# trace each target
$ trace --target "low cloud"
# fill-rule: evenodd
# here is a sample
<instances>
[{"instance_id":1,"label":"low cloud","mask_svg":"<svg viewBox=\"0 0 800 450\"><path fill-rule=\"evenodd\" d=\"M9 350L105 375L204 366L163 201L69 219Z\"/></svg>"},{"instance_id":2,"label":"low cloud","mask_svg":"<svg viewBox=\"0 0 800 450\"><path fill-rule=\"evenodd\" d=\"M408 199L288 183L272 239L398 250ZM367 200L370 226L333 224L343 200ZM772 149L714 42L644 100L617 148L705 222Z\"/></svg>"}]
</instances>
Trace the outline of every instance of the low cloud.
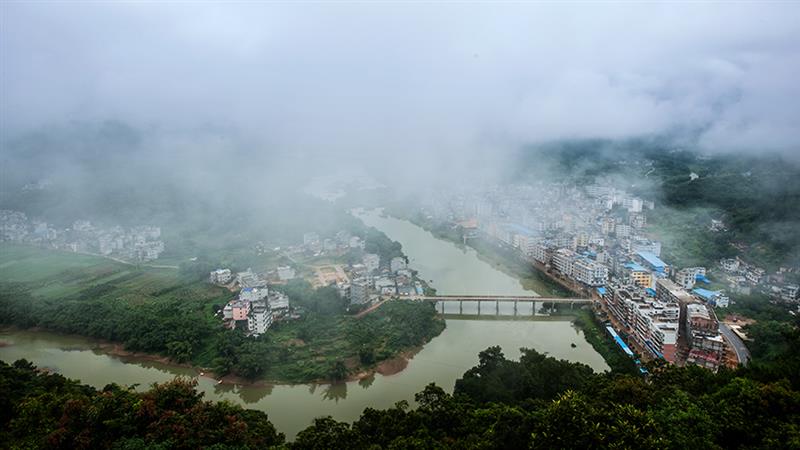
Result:
<instances>
[{"instance_id":1,"label":"low cloud","mask_svg":"<svg viewBox=\"0 0 800 450\"><path fill-rule=\"evenodd\" d=\"M436 155L446 162L470 152L485 155L524 144L562 139L675 135L706 150L800 153L800 88L796 80L800 65L800 6L791 3L610 5L604 4L327 4L243 3L236 4L62 3L3 4L0 51L3 66L1 111L5 133L53 122L114 119L145 126L188 127L211 123L254 136L266 147L291 152L327 153L356 158Z\"/></svg>"}]
</instances>

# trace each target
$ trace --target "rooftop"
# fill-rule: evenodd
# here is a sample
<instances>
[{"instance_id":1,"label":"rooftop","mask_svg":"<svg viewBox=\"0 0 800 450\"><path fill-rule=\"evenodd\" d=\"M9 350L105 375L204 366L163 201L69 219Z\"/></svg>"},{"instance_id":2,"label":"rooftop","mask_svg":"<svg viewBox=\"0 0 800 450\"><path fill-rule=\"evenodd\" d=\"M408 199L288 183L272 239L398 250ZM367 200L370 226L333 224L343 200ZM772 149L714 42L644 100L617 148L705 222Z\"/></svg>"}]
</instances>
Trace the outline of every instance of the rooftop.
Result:
<instances>
[{"instance_id":1,"label":"rooftop","mask_svg":"<svg viewBox=\"0 0 800 450\"><path fill-rule=\"evenodd\" d=\"M655 268L663 268L668 265L662 261L659 257L652 253L644 251L641 251L636 254L643 259L649 264Z\"/></svg>"}]
</instances>

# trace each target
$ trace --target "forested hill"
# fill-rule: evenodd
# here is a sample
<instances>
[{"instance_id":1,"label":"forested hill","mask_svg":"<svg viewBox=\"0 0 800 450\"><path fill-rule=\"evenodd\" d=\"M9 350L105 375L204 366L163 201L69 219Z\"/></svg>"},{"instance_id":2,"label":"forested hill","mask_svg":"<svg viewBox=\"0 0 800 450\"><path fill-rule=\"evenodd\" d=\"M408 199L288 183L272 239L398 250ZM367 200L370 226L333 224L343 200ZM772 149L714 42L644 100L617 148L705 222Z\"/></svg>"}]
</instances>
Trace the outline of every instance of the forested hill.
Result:
<instances>
[{"instance_id":1,"label":"forested hill","mask_svg":"<svg viewBox=\"0 0 800 450\"><path fill-rule=\"evenodd\" d=\"M404 401L387 410L366 409L353 425L321 417L288 444L262 413L222 403L205 403L189 382L178 380L140 394L111 384L101 391L66 380L63 376L38 372L23 360L11 366L0 362L0 448L257 448L338 449L409 448L625 448L647 449L724 448L743 449L800 448L800 333L796 327L786 331L784 353L770 362L756 360L748 367L716 374L698 367L651 366L650 379L620 374L595 374L585 365L558 360L526 349L519 362L507 360L497 346L481 352L479 365L466 372L451 395L432 384L415 396L419 406L413 410Z\"/></svg>"},{"instance_id":2,"label":"forested hill","mask_svg":"<svg viewBox=\"0 0 800 450\"><path fill-rule=\"evenodd\" d=\"M698 151L678 149L674 145L658 140L631 139L624 141L589 140L560 142L525 148L516 155L514 168L509 177L516 180L547 179L573 182L582 185L604 180L656 202L657 208L648 219L660 220L659 214L685 214L687 223L678 224L680 233L708 226L709 218L722 219L729 229L725 236L701 236L703 241L719 240L738 244L742 255L752 262L772 267L783 265L800 265L800 200L800 160L776 154L763 154L756 151L735 154L727 153L702 153ZM729 255L723 245L712 249L701 249L695 256L706 258Z\"/></svg>"}]
</instances>

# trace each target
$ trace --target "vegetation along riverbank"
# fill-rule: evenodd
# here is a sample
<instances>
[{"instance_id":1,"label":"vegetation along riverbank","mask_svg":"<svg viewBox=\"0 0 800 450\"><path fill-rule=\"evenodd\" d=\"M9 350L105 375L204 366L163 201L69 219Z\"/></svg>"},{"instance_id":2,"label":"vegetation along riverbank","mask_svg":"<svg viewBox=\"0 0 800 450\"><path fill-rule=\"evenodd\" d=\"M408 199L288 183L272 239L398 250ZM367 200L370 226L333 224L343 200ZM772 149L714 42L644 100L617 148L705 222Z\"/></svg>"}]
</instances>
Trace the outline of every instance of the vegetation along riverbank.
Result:
<instances>
[{"instance_id":1,"label":"vegetation along riverbank","mask_svg":"<svg viewBox=\"0 0 800 450\"><path fill-rule=\"evenodd\" d=\"M430 303L392 302L359 320L345 313L346 303L333 288L314 289L304 281L294 281L284 288L293 303L305 308L306 313L301 320L279 323L266 335L253 339L238 331L224 329L215 314L234 294L227 290L184 276L179 270L132 267L102 258L23 246L3 244L0 260L3 270L0 276L0 324L29 328L33 327L105 340L124 345L124 351L165 356L174 362L189 364L209 370L221 376L228 374L250 380L265 380L278 383L302 383L326 380L344 380L356 374L376 370L379 364L427 342L442 331L445 326Z\"/></svg>"}]
</instances>

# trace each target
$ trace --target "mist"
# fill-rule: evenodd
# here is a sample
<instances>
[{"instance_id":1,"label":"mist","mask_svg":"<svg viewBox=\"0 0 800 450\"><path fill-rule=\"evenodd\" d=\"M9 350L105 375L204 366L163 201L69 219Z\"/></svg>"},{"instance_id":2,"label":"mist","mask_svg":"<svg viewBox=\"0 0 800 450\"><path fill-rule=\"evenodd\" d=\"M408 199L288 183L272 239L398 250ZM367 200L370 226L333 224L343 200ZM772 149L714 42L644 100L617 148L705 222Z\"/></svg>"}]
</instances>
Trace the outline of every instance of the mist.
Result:
<instances>
[{"instance_id":1,"label":"mist","mask_svg":"<svg viewBox=\"0 0 800 450\"><path fill-rule=\"evenodd\" d=\"M298 4L130 3L75 3L3 4L0 46L3 70L0 109L3 157L3 194L6 200L26 184L47 179L61 194L38 210L94 211L105 204L144 199L152 213L165 210L188 215L190 205L206 211L247 211L265 221L276 219L267 206L305 188L318 177L333 177L333 184L355 187L377 183L384 187L375 203L394 196L406 200L428 193L519 181L558 182L581 174L645 193L658 202L668 197L657 178L637 177L618 168L625 158L647 160L662 152L686 150L702 155L742 158L779 158L794 168L800 151L800 115L796 74L800 72L800 8L792 4L669 5L445 4ZM768 228L791 229L780 216ZM591 157L564 158L577 148ZM122 214L116 206L107 216Z\"/></svg>"},{"instance_id":2,"label":"mist","mask_svg":"<svg viewBox=\"0 0 800 450\"><path fill-rule=\"evenodd\" d=\"M32 4L12 3L3 5L1 46L4 136L56 122L117 120L143 128L185 129L210 126L253 140L250 153L285 151L292 154L334 155L338 159L428 160L437 156L437 164L462 159L485 166L487 157L524 145L567 139L618 139L660 135L710 151L799 153L798 111L796 74L800 71L800 8L790 3L710 5L632 5L480 4L264 4L46 3Z\"/></svg>"}]
</instances>

